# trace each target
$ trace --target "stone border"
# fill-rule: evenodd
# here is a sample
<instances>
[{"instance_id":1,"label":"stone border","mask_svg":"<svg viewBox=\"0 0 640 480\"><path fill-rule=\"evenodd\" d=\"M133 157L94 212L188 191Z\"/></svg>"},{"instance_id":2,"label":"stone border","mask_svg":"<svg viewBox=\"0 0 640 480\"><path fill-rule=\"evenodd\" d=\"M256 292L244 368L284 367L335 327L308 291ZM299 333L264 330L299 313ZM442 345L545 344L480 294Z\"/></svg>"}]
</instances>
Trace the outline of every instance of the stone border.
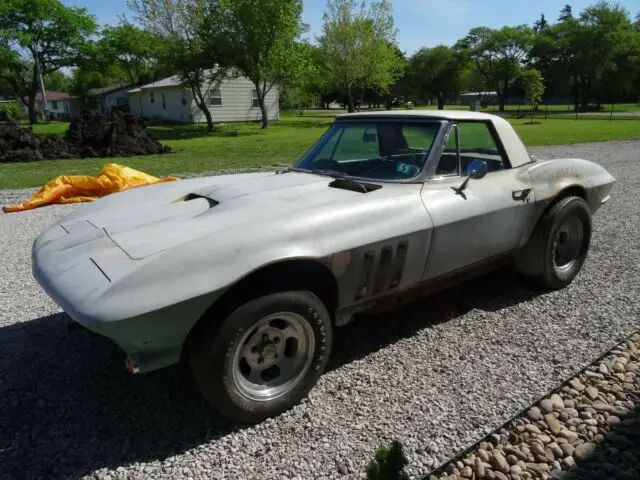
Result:
<instances>
[{"instance_id":1,"label":"stone border","mask_svg":"<svg viewBox=\"0 0 640 480\"><path fill-rule=\"evenodd\" d=\"M480 441L460 452L424 477L429 480L479 479L516 480L535 479L602 478L629 479L640 478L640 329L619 343L528 407L522 410Z\"/></svg>"}]
</instances>

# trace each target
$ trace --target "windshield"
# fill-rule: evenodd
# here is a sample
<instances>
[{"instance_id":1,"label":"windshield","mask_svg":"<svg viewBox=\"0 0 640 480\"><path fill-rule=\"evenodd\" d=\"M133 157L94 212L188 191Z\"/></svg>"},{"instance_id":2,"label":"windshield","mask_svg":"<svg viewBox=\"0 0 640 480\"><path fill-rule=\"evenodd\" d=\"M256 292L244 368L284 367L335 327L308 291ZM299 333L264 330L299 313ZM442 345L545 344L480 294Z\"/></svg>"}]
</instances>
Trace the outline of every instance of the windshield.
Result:
<instances>
[{"instance_id":1,"label":"windshield","mask_svg":"<svg viewBox=\"0 0 640 480\"><path fill-rule=\"evenodd\" d=\"M333 125L294 167L319 173L340 174L378 180L405 180L413 178L420 173L441 126L440 122L388 121L379 121L340 122Z\"/></svg>"}]
</instances>

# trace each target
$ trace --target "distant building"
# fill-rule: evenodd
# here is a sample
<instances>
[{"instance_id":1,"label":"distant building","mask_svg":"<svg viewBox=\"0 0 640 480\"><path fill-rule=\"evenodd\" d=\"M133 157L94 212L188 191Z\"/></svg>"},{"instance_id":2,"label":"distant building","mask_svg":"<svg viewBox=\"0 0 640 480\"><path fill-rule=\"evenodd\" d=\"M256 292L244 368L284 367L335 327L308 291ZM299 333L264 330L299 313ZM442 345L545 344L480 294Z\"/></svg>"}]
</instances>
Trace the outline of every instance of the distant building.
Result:
<instances>
[{"instance_id":1,"label":"distant building","mask_svg":"<svg viewBox=\"0 0 640 480\"><path fill-rule=\"evenodd\" d=\"M464 93L459 95L458 99L460 104L470 104L473 102L477 101L491 104L497 102L498 99L497 92L493 91L481 91L477 92L470 92Z\"/></svg>"},{"instance_id":2,"label":"distant building","mask_svg":"<svg viewBox=\"0 0 640 480\"><path fill-rule=\"evenodd\" d=\"M104 87L89 89L82 105L78 102L74 102L74 115L80 114L82 109L93 115L109 115L116 110L123 111L129 111L129 95L127 91L134 87L129 84L118 84Z\"/></svg>"},{"instance_id":3,"label":"distant building","mask_svg":"<svg viewBox=\"0 0 640 480\"><path fill-rule=\"evenodd\" d=\"M130 111L140 117L154 119L188 123L203 123L207 121L205 116L194 100L191 90L182 86L179 76L172 76L128 90ZM261 119L261 113L255 88L250 80L244 76L236 78L227 78L210 85L205 93L205 100L215 122L225 122L256 121ZM279 120L279 92L276 86L266 95L265 102L270 120Z\"/></svg>"},{"instance_id":4,"label":"distant building","mask_svg":"<svg viewBox=\"0 0 640 480\"><path fill-rule=\"evenodd\" d=\"M45 91L45 97L47 104L47 115L52 118L65 118L70 116L72 111L72 97L69 93L65 92ZM35 98L36 106L36 110L42 114L44 112L42 94L41 92L37 92ZM28 115L28 107L21 101L20 101L22 112L26 115Z\"/></svg>"}]
</instances>

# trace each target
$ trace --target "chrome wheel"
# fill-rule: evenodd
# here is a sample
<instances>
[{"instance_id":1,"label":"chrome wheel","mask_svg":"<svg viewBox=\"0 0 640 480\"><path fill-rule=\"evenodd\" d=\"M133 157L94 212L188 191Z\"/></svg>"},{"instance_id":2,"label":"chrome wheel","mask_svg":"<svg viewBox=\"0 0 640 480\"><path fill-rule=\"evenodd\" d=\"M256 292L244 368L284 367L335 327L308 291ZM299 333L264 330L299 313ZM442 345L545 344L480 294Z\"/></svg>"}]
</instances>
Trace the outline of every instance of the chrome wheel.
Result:
<instances>
[{"instance_id":1,"label":"chrome wheel","mask_svg":"<svg viewBox=\"0 0 640 480\"><path fill-rule=\"evenodd\" d=\"M555 267L561 270L567 270L571 268L581 253L584 241L584 227L581 220L577 216L573 216L566 219L559 229L554 239L553 256Z\"/></svg>"},{"instance_id":2,"label":"chrome wheel","mask_svg":"<svg viewBox=\"0 0 640 480\"><path fill-rule=\"evenodd\" d=\"M233 358L232 371L233 380L238 390L249 399L257 401L271 401L289 392L299 384L308 370L313 359L315 347L313 330L307 320L301 315L291 312L279 312L261 319L248 330L237 345Z\"/></svg>"}]
</instances>

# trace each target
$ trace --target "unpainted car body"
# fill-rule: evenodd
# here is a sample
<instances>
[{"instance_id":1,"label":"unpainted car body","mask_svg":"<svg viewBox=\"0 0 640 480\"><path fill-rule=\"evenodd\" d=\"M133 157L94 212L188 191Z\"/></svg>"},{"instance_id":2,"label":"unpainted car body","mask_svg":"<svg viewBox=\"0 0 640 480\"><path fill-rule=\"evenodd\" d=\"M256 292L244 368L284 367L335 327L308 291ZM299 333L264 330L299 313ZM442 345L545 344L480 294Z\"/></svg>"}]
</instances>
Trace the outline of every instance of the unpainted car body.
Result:
<instances>
[{"instance_id":1,"label":"unpainted car body","mask_svg":"<svg viewBox=\"0 0 640 480\"><path fill-rule=\"evenodd\" d=\"M286 286L313 285L336 325L347 323L357 311L393 307L398 297L448 285L448 281L505 262L517 262L523 270L535 274L536 267L522 253L544 213L560 198L569 195L583 199L594 214L608 198L615 179L600 165L583 159L537 160L530 156L509 122L497 116L460 111L361 112L337 117L335 124L378 122L435 122L433 142L413 177L382 180L312 171L302 167L282 172L242 173L184 180L117 193L78 208L44 231L33 244L33 274L42 287L76 322L115 341L127 354L131 371L146 372L179 362L190 336L202 322L217 322L212 316L217 304L251 291L255 282ZM488 127L506 163L479 180L465 175L457 130L460 122L478 122ZM458 171L443 175L437 170L455 134L458 147L453 153ZM470 153L469 162L482 160L483 155Z\"/></svg>"}]
</instances>

